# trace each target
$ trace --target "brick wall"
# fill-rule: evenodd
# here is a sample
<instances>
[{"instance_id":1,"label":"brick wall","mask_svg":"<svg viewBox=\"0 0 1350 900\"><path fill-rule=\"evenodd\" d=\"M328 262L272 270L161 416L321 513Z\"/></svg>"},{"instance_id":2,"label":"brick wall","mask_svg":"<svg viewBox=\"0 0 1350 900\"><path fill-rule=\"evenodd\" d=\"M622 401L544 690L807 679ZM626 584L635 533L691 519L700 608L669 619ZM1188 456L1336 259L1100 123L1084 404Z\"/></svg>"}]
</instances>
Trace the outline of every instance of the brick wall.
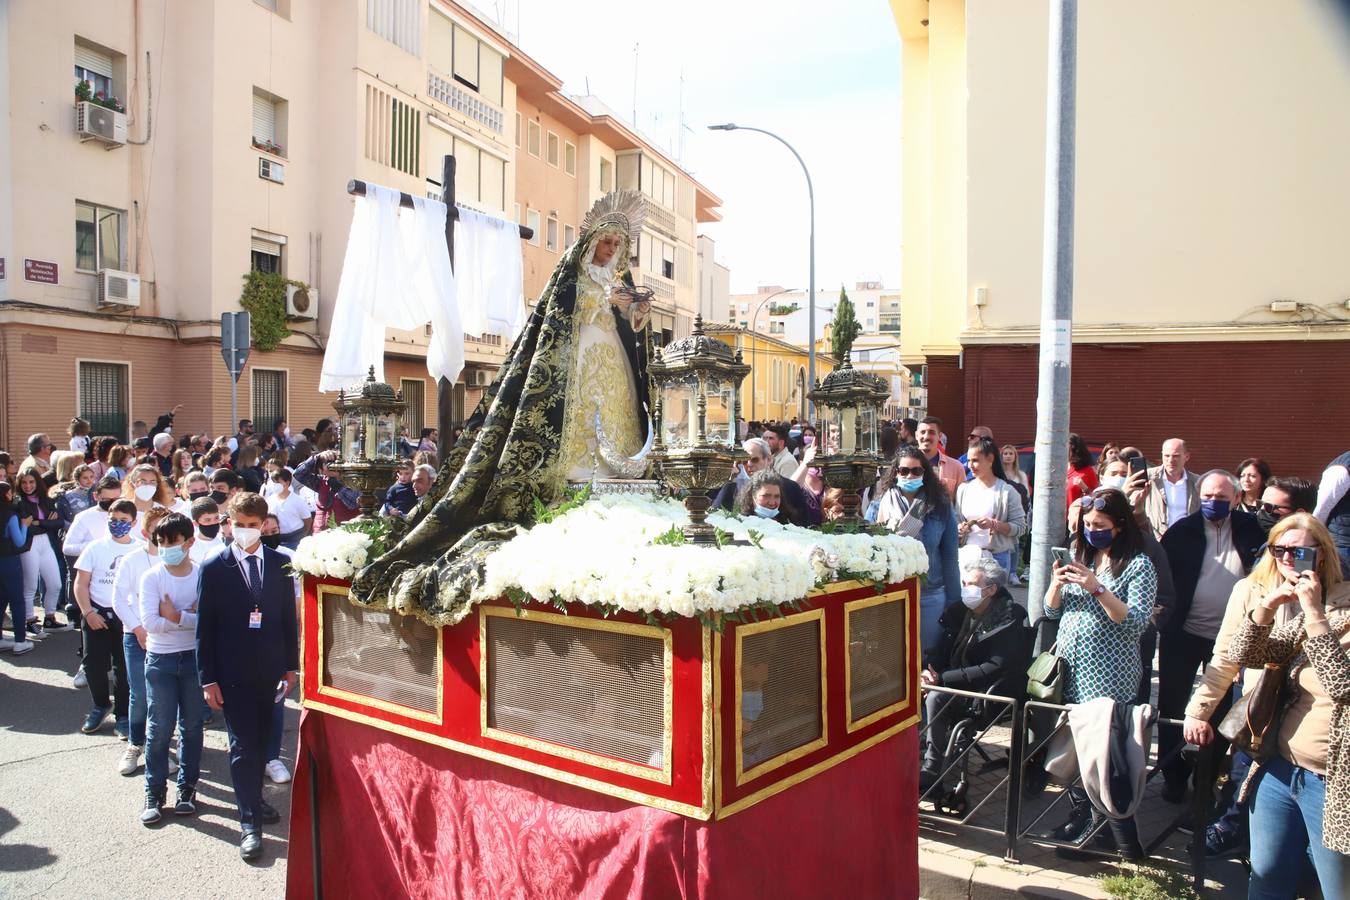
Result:
<instances>
[{"instance_id":1,"label":"brick wall","mask_svg":"<svg viewBox=\"0 0 1350 900\"><path fill-rule=\"evenodd\" d=\"M1070 428L1092 441L1139 445L1153 465L1159 462L1161 442L1170 437L1185 437L1192 454L1191 471L1199 472L1215 467L1233 468L1246 456L1262 456L1275 472L1316 478L1332 457L1350 448L1350 341L1268 341L1074 346ZM964 373L964 422L991 426L998 442L1031 442L1035 434L1038 352L1037 346L967 346ZM935 380L930 391L930 409L938 392Z\"/></svg>"}]
</instances>

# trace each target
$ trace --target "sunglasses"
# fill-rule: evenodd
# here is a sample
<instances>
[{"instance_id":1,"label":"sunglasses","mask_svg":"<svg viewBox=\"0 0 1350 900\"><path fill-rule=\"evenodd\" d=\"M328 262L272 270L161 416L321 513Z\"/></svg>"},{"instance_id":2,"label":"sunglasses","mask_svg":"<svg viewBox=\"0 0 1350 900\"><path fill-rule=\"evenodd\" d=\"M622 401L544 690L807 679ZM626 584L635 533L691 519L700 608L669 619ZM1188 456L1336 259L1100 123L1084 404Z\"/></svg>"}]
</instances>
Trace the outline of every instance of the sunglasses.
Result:
<instances>
[{"instance_id":1,"label":"sunglasses","mask_svg":"<svg viewBox=\"0 0 1350 900\"><path fill-rule=\"evenodd\" d=\"M1084 496L1078 500L1078 505L1085 510L1090 509L1097 511L1104 511L1107 506L1107 499L1103 497Z\"/></svg>"},{"instance_id":2,"label":"sunglasses","mask_svg":"<svg viewBox=\"0 0 1350 900\"><path fill-rule=\"evenodd\" d=\"M1268 550L1273 558L1288 558L1300 561L1315 560L1318 547L1300 546L1269 545Z\"/></svg>"},{"instance_id":3,"label":"sunglasses","mask_svg":"<svg viewBox=\"0 0 1350 900\"><path fill-rule=\"evenodd\" d=\"M1283 506L1279 506L1266 502L1262 502L1258 504L1259 510L1268 514L1285 515L1293 511L1291 507Z\"/></svg>"},{"instance_id":4,"label":"sunglasses","mask_svg":"<svg viewBox=\"0 0 1350 900\"><path fill-rule=\"evenodd\" d=\"M896 474L901 477L922 477L924 473L923 467L910 467L896 466Z\"/></svg>"}]
</instances>

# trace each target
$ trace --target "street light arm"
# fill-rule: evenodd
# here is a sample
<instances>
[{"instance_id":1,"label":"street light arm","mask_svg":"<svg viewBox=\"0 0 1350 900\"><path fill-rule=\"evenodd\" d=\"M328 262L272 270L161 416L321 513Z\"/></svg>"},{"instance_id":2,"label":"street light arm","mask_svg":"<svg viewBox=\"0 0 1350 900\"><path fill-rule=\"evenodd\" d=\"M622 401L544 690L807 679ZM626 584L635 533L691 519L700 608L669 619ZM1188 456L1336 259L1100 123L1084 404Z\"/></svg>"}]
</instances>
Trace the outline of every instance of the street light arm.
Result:
<instances>
[{"instance_id":1,"label":"street light arm","mask_svg":"<svg viewBox=\"0 0 1350 900\"><path fill-rule=\"evenodd\" d=\"M808 188L808 196L811 208L812 219L814 219L814 200L813 183L805 162L793 146L780 136L767 130L755 127L735 125L733 130L742 130L760 133L770 137L777 141L787 148L799 164L805 177Z\"/></svg>"}]
</instances>

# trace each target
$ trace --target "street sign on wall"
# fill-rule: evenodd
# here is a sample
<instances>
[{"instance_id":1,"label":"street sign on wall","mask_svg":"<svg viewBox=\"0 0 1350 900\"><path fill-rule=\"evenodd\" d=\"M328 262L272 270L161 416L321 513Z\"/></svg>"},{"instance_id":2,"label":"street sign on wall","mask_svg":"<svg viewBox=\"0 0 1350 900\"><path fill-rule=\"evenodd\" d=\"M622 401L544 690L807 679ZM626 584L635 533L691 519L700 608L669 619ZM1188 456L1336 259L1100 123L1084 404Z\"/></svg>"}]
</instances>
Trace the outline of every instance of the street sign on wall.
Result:
<instances>
[{"instance_id":1,"label":"street sign on wall","mask_svg":"<svg viewBox=\"0 0 1350 900\"><path fill-rule=\"evenodd\" d=\"M223 313L221 317L221 355L233 380L237 383L249 356L251 340L250 331L250 315L247 311Z\"/></svg>"},{"instance_id":2,"label":"street sign on wall","mask_svg":"<svg viewBox=\"0 0 1350 900\"><path fill-rule=\"evenodd\" d=\"M50 284L58 284L58 265L54 262L25 258L24 263L24 275L26 281Z\"/></svg>"}]
</instances>

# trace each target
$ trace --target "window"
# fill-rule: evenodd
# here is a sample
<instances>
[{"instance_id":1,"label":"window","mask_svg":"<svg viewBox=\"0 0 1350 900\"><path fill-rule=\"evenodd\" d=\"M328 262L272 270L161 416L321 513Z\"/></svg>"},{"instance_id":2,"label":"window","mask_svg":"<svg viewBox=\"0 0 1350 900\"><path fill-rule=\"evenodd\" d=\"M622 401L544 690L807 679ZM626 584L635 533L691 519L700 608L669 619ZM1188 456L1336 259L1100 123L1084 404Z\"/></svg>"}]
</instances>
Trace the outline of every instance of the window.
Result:
<instances>
[{"instance_id":1,"label":"window","mask_svg":"<svg viewBox=\"0 0 1350 900\"><path fill-rule=\"evenodd\" d=\"M613 178L613 164L607 159L601 159L599 169L600 191L607 194L611 189Z\"/></svg>"},{"instance_id":2,"label":"window","mask_svg":"<svg viewBox=\"0 0 1350 900\"><path fill-rule=\"evenodd\" d=\"M528 122L527 135L527 149L529 154L538 158L541 153L541 127L537 121L532 120Z\"/></svg>"},{"instance_id":3,"label":"window","mask_svg":"<svg viewBox=\"0 0 1350 900\"><path fill-rule=\"evenodd\" d=\"M128 400L129 366L123 363L93 362L79 361L78 365L78 402L79 416L91 423L91 433L115 436L124 439L129 437L129 415Z\"/></svg>"},{"instance_id":4,"label":"window","mask_svg":"<svg viewBox=\"0 0 1350 900\"><path fill-rule=\"evenodd\" d=\"M254 367L251 370L252 390L252 415L255 425L261 433L263 429L270 431L278 420L287 417L287 372L283 370L262 369Z\"/></svg>"},{"instance_id":5,"label":"window","mask_svg":"<svg viewBox=\"0 0 1350 900\"><path fill-rule=\"evenodd\" d=\"M533 232L529 242L536 246L540 246L541 241L540 215L539 211L527 208L526 212L527 216L527 227L531 228Z\"/></svg>"},{"instance_id":6,"label":"window","mask_svg":"<svg viewBox=\"0 0 1350 900\"><path fill-rule=\"evenodd\" d=\"M575 231L572 225L564 225L563 229L564 233L564 239L563 244L564 248L570 248L575 239Z\"/></svg>"},{"instance_id":7,"label":"window","mask_svg":"<svg viewBox=\"0 0 1350 900\"><path fill-rule=\"evenodd\" d=\"M576 146L570 142L564 142L564 167L567 174L572 176L576 176Z\"/></svg>"},{"instance_id":8,"label":"window","mask_svg":"<svg viewBox=\"0 0 1350 900\"><path fill-rule=\"evenodd\" d=\"M556 252L558 249L558 220L554 217L550 216L547 220L547 238L546 249Z\"/></svg>"},{"instance_id":9,"label":"window","mask_svg":"<svg viewBox=\"0 0 1350 900\"><path fill-rule=\"evenodd\" d=\"M662 242L661 247L662 256L661 261L661 272L664 277L673 280L675 277L675 267L674 252L675 248L668 244Z\"/></svg>"},{"instance_id":10,"label":"window","mask_svg":"<svg viewBox=\"0 0 1350 900\"><path fill-rule=\"evenodd\" d=\"M254 0L257 4L273 12L278 12L278 5L277 0Z\"/></svg>"},{"instance_id":11,"label":"window","mask_svg":"<svg viewBox=\"0 0 1350 900\"><path fill-rule=\"evenodd\" d=\"M255 230L251 238L251 260L250 267L252 271L274 274L284 274L283 260L284 238L278 235L272 235L261 232Z\"/></svg>"},{"instance_id":12,"label":"window","mask_svg":"<svg viewBox=\"0 0 1350 900\"><path fill-rule=\"evenodd\" d=\"M556 167L559 163L559 136L549 131L547 145L547 162L551 165Z\"/></svg>"},{"instance_id":13,"label":"window","mask_svg":"<svg viewBox=\"0 0 1350 900\"><path fill-rule=\"evenodd\" d=\"M76 83L84 83L89 85L91 96L114 97L113 80L113 60L110 55L76 42L74 49L74 71Z\"/></svg>"},{"instance_id":14,"label":"window","mask_svg":"<svg viewBox=\"0 0 1350 900\"><path fill-rule=\"evenodd\" d=\"M76 270L93 272L103 269L125 270L123 250L124 236L124 215L122 211L77 201L76 206Z\"/></svg>"},{"instance_id":15,"label":"window","mask_svg":"<svg viewBox=\"0 0 1350 900\"><path fill-rule=\"evenodd\" d=\"M286 124L286 102L256 87L254 87L252 99L252 142L255 147L280 155L284 155Z\"/></svg>"},{"instance_id":16,"label":"window","mask_svg":"<svg viewBox=\"0 0 1350 900\"><path fill-rule=\"evenodd\" d=\"M425 381L421 379L401 379L400 383L403 399L406 404L403 420L410 440L415 443L420 439L421 430L425 427Z\"/></svg>"},{"instance_id":17,"label":"window","mask_svg":"<svg viewBox=\"0 0 1350 900\"><path fill-rule=\"evenodd\" d=\"M367 0L367 28L414 56L421 56L421 14L424 0Z\"/></svg>"},{"instance_id":18,"label":"window","mask_svg":"<svg viewBox=\"0 0 1350 900\"><path fill-rule=\"evenodd\" d=\"M365 154L367 158L411 175L418 175L420 171L420 115L415 108L372 85L366 85Z\"/></svg>"}]
</instances>

